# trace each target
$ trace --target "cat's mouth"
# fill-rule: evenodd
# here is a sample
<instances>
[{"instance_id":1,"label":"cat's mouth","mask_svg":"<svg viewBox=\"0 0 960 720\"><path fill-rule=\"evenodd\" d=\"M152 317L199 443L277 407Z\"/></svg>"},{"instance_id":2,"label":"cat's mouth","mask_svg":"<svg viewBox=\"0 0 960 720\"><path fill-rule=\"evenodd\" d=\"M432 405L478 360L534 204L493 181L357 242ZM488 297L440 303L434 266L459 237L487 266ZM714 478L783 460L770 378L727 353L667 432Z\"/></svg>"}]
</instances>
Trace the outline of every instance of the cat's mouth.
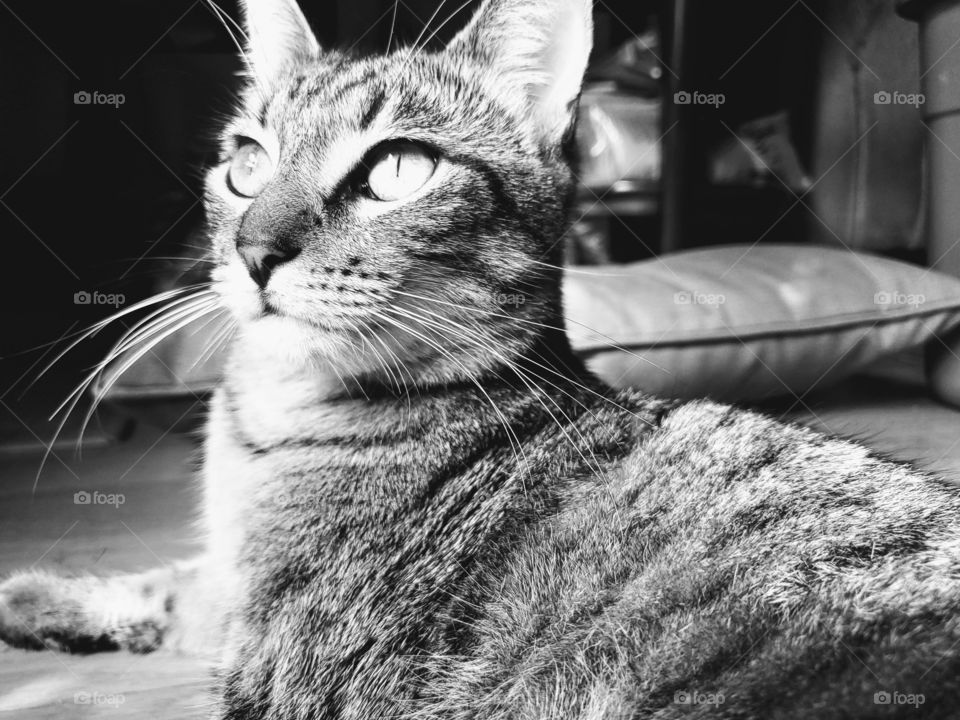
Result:
<instances>
[{"instance_id":1,"label":"cat's mouth","mask_svg":"<svg viewBox=\"0 0 960 720\"><path fill-rule=\"evenodd\" d=\"M258 295L259 307L259 312L253 319L286 321L312 331L319 331L325 334L342 334L350 330L349 325L315 312L307 314L300 312L295 308L286 308L268 291L261 291Z\"/></svg>"},{"instance_id":2,"label":"cat's mouth","mask_svg":"<svg viewBox=\"0 0 960 720\"><path fill-rule=\"evenodd\" d=\"M284 316L285 314L267 295L266 293L261 293L260 302L261 300L261 310L263 316Z\"/></svg>"}]
</instances>

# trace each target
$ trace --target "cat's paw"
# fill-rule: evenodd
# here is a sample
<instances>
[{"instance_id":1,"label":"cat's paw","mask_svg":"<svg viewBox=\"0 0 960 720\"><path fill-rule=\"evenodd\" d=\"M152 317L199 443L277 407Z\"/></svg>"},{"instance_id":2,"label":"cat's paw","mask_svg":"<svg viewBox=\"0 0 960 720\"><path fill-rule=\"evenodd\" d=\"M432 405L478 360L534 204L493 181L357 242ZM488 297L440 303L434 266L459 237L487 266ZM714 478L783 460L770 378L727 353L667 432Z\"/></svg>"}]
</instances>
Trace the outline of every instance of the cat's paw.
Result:
<instances>
[{"instance_id":1,"label":"cat's paw","mask_svg":"<svg viewBox=\"0 0 960 720\"><path fill-rule=\"evenodd\" d=\"M125 649L137 652L149 652L160 645L168 617L162 598L154 598L122 578L103 579L92 577L66 578L43 572L26 572L17 574L0 584L0 639L13 646L38 649L49 648L72 652L94 652L106 650Z\"/></svg>"}]
</instances>

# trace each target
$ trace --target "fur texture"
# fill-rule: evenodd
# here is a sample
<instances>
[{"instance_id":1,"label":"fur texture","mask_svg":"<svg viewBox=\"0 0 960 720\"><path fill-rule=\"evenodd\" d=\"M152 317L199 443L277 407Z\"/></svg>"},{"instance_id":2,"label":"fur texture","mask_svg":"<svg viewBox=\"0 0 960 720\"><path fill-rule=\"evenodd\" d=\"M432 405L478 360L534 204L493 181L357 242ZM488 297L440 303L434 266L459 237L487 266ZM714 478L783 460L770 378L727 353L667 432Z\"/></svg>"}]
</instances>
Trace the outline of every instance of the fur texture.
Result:
<instances>
[{"instance_id":1,"label":"fur texture","mask_svg":"<svg viewBox=\"0 0 960 720\"><path fill-rule=\"evenodd\" d=\"M250 84L206 184L216 291L240 325L208 425L203 473L208 554L182 569L100 580L23 573L0 586L0 636L15 644L73 649L197 647L219 653L216 717L249 720L410 718L420 720L516 720L704 717L751 718L950 717L960 705L960 495L951 487L853 444L710 402L679 403L605 389L574 359L563 333L558 261L573 188L569 148L575 100L589 51L589 4L584 0L492 0L443 53L408 48L386 57L359 59L318 49L299 11L286 1L250 2ZM397 177L410 142L437 159L432 175L397 200L379 201L368 186L371 166L393 147ZM269 172L252 197L239 194L231 172ZM884 693L914 697L914 703L883 703ZM260 159L237 165L252 146Z\"/></svg>"}]
</instances>

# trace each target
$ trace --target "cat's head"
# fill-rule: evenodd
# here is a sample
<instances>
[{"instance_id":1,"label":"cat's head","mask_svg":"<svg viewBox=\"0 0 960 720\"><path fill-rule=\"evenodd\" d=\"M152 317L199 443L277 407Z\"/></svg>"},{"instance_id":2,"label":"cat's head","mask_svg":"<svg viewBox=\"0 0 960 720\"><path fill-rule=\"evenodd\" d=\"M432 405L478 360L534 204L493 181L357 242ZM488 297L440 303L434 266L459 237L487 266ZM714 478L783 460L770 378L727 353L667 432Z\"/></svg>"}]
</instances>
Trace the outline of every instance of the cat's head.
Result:
<instances>
[{"instance_id":1,"label":"cat's head","mask_svg":"<svg viewBox=\"0 0 960 720\"><path fill-rule=\"evenodd\" d=\"M215 256L214 285L249 341L268 344L294 360L310 358L358 376L398 373L398 360L418 382L442 381L497 368L529 347L547 326L561 325L558 266L574 183L568 161L577 101L592 39L591 0L489 0L443 51L404 48L382 57L357 58L320 48L294 0L246 0L248 85L237 114L224 131L222 161L207 174L207 208Z\"/></svg>"}]
</instances>

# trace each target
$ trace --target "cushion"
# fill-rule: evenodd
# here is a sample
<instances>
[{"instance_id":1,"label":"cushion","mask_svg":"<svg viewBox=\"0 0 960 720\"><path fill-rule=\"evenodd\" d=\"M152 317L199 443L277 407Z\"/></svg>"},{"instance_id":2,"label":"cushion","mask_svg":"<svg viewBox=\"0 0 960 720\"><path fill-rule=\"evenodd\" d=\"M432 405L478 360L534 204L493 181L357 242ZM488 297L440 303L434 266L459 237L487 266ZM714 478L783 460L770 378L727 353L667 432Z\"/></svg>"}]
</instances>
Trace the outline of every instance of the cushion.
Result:
<instances>
[{"instance_id":1,"label":"cushion","mask_svg":"<svg viewBox=\"0 0 960 720\"><path fill-rule=\"evenodd\" d=\"M933 337L955 338L960 330L960 279L899 261L827 247L779 245L733 245L686 251L631 264L566 269L564 284L566 325L573 347L600 377L617 388L636 387L657 395L687 398L708 396L725 400L755 400L783 394L800 394L862 369L885 356L924 345L944 349L943 341ZM128 412L168 425L189 413L218 382L222 357L204 352L210 338L223 335L227 318L200 321L167 339L130 367L110 390L106 399L125 406ZM948 353L938 376L947 400L960 401L960 343L956 339L956 353Z\"/></svg>"},{"instance_id":2,"label":"cushion","mask_svg":"<svg viewBox=\"0 0 960 720\"><path fill-rule=\"evenodd\" d=\"M960 280L935 271L891 259L829 247L792 245L731 245L686 251L627 265L568 269L564 282L567 328L572 344L597 374L615 387L637 387L655 394L684 398L708 396L724 400L754 400L781 394L800 394L853 373L890 354L917 347L960 326Z\"/></svg>"}]
</instances>

